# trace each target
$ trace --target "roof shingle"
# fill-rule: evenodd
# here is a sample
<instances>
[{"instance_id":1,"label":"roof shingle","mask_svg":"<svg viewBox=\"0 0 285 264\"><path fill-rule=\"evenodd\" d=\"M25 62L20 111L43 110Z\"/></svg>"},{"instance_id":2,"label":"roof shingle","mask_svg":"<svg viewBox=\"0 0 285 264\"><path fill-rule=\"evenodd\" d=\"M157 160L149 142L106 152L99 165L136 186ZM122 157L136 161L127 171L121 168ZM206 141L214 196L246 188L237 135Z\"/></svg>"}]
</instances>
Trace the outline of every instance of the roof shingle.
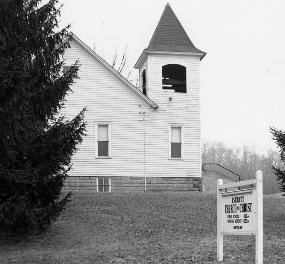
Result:
<instances>
[{"instance_id":1,"label":"roof shingle","mask_svg":"<svg viewBox=\"0 0 285 264\"><path fill-rule=\"evenodd\" d=\"M196 48L191 41L180 22L173 11L168 2L167 4L157 26L148 46L146 50L151 51L160 51L181 52L204 53L204 52Z\"/></svg>"},{"instance_id":2,"label":"roof shingle","mask_svg":"<svg viewBox=\"0 0 285 264\"><path fill-rule=\"evenodd\" d=\"M147 58L147 53L166 53L170 52L189 53L192 55L196 55L200 57L201 61L206 54L206 53L196 48L188 36L169 4L167 3L157 26L147 48L143 50L143 51L139 58L134 67L138 69L141 67Z\"/></svg>"}]
</instances>

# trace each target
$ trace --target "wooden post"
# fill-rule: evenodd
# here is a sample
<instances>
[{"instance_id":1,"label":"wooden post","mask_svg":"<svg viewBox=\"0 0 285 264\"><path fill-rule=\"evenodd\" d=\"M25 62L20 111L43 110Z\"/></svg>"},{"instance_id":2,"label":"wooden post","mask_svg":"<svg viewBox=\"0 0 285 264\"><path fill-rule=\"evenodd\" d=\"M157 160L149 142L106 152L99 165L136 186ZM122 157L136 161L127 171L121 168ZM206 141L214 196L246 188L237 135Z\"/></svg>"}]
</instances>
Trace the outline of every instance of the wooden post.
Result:
<instances>
[{"instance_id":1,"label":"wooden post","mask_svg":"<svg viewBox=\"0 0 285 264\"><path fill-rule=\"evenodd\" d=\"M256 227L256 256L255 263L258 264L263 264L263 186L262 171L258 170L256 173L256 181L257 179L256 187L256 191L257 199L256 204L257 202L256 215L256 222L257 220Z\"/></svg>"},{"instance_id":2,"label":"wooden post","mask_svg":"<svg viewBox=\"0 0 285 264\"><path fill-rule=\"evenodd\" d=\"M222 179L218 179L217 184L217 260L218 262L223 261L223 243L222 224L222 217L223 217L221 213L222 197L220 193L219 186L224 184Z\"/></svg>"}]
</instances>

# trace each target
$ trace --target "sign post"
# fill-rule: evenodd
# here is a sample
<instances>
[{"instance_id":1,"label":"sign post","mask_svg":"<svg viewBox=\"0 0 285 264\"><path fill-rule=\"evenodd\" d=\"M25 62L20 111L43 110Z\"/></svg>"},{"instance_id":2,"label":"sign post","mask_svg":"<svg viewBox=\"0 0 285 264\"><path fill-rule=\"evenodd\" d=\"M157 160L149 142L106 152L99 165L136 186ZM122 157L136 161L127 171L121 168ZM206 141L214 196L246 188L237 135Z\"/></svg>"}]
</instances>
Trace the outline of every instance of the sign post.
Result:
<instances>
[{"instance_id":1,"label":"sign post","mask_svg":"<svg viewBox=\"0 0 285 264\"><path fill-rule=\"evenodd\" d=\"M232 183L224 184L221 179L218 180L217 185L217 261L223 261L223 235L256 235L256 253L255 264L263 264L263 193L262 172L257 170L256 175L256 179L249 180Z\"/></svg>"},{"instance_id":2,"label":"sign post","mask_svg":"<svg viewBox=\"0 0 285 264\"><path fill-rule=\"evenodd\" d=\"M263 185L262 172L257 170L256 174L256 178L257 182L256 187L257 210L256 217L257 222L256 241L256 258L255 262L258 264L262 264L263 262Z\"/></svg>"},{"instance_id":3,"label":"sign post","mask_svg":"<svg viewBox=\"0 0 285 264\"><path fill-rule=\"evenodd\" d=\"M222 215L219 213L221 212L223 208L221 207L222 203L222 197L219 193L219 191L217 191L217 260L220 261L218 262L223 261L223 236L222 219ZM222 179L218 179L217 184L217 190L219 190L219 187L223 185L223 181Z\"/></svg>"}]
</instances>

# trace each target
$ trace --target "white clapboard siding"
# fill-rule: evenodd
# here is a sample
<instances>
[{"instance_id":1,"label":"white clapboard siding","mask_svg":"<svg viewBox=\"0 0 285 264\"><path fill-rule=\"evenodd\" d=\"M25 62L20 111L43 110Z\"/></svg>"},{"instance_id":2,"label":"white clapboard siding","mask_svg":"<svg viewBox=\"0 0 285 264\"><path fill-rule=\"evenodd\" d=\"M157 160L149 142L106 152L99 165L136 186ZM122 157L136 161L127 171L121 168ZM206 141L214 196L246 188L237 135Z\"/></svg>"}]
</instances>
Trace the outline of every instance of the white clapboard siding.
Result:
<instances>
[{"instance_id":1,"label":"white clapboard siding","mask_svg":"<svg viewBox=\"0 0 285 264\"><path fill-rule=\"evenodd\" d=\"M72 158L73 166L70 176L94 176L159 177L201 177L200 132L199 87L199 60L194 57L181 57L151 56L146 66L147 70L147 85L149 97L158 105L159 109L154 109L92 55L79 43L75 40L70 40L71 48L65 52L66 65L70 65L78 59L80 64L79 77L72 87L73 93L69 93L63 112L69 118L73 117L84 107L88 107L84 118L87 122L87 133L77 152ZM187 94L180 94L162 90L161 85L161 66L170 63L177 63L187 66ZM112 157L108 159L100 159L96 158L95 122L109 122L111 126L111 151ZM169 124L180 123L184 125L184 160L169 160ZM167 99L171 96L173 98L172 103Z\"/></svg>"},{"instance_id":2,"label":"white clapboard siding","mask_svg":"<svg viewBox=\"0 0 285 264\"><path fill-rule=\"evenodd\" d=\"M158 55L152 54L148 56L147 70L148 82L148 93L150 98L160 106L157 112L149 116L147 137L152 145L147 151L152 152L156 159L150 160L151 155L147 155L148 172L156 176L169 176L173 177L178 176L182 177L184 176L201 177L201 164L200 141L200 120L199 97L199 58L190 56ZM179 64L187 67L187 94L183 93L176 93L170 90L162 90L161 77L162 66L167 64ZM183 147L184 151L183 160L172 160L164 158L168 155L169 149L168 141L169 139L169 124L183 124ZM168 101L170 96L173 101Z\"/></svg>"},{"instance_id":3,"label":"white clapboard siding","mask_svg":"<svg viewBox=\"0 0 285 264\"><path fill-rule=\"evenodd\" d=\"M115 76L83 48L80 44L75 41L71 41L71 48L67 50L65 54L66 64L71 64L78 58L80 65L79 78L73 86L73 93L68 96L64 112L70 119L84 107L88 107L84 118L87 122L87 134L72 160L74 165L70 173L71 176L143 176L143 147L144 131L141 122L142 117L139 113L141 108L151 108L138 96L118 78ZM112 159L96 159L95 122L110 122L111 126L111 147Z\"/></svg>"}]
</instances>

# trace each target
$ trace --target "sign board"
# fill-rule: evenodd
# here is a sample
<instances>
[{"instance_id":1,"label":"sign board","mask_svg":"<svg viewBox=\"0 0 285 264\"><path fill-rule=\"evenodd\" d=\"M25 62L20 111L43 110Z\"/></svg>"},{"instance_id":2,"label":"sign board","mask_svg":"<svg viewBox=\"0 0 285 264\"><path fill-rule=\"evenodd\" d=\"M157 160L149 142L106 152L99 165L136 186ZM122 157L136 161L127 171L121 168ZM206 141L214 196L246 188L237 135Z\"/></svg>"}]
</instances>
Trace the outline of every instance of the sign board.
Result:
<instances>
[{"instance_id":1,"label":"sign board","mask_svg":"<svg viewBox=\"0 0 285 264\"><path fill-rule=\"evenodd\" d=\"M263 264L263 196L262 173L261 171L256 171L256 179L238 182L223 184L223 180L219 179L217 185L217 255L218 261L223 261L223 235L256 235L256 264Z\"/></svg>"},{"instance_id":2,"label":"sign board","mask_svg":"<svg viewBox=\"0 0 285 264\"><path fill-rule=\"evenodd\" d=\"M256 195L255 190L249 190L248 192L234 193L235 194L222 195L222 207L224 208L223 217L223 234L231 234L244 232L250 234L255 234L255 228L256 204L254 199Z\"/></svg>"}]
</instances>

